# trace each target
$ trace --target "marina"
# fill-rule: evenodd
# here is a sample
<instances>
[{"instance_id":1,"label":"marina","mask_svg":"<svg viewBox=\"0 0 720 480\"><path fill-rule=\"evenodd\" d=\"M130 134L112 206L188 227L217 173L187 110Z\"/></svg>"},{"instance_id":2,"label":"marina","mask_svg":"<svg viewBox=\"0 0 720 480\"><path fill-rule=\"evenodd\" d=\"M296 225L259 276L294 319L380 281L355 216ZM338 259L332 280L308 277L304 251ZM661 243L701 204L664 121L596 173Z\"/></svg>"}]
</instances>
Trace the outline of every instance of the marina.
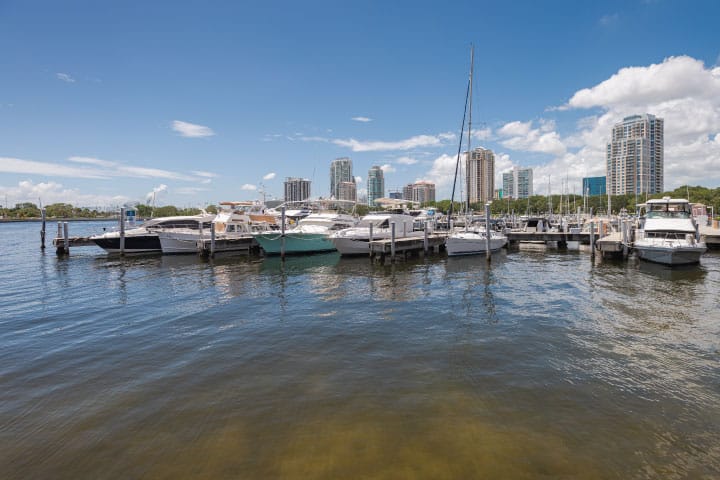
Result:
<instances>
[{"instance_id":1,"label":"marina","mask_svg":"<svg viewBox=\"0 0 720 480\"><path fill-rule=\"evenodd\" d=\"M287 257L168 255L108 255L98 248L77 248L68 256L40 252L37 242L38 223L0 224L5 266L0 272L5 294L0 298L0 442L0 467L4 478L176 478L186 476L257 478L401 478L422 471L438 478L535 478L539 476L586 478L714 478L720 474L720 391L718 387L720 256L709 250L697 268L672 268L636 260L589 262L587 253L559 249L498 251L489 264L483 256L448 257L441 254L407 258L404 262L380 264L365 257L345 258L336 253ZM78 236L87 236L106 224L83 222L69 225Z\"/></svg>"}]
</instances>

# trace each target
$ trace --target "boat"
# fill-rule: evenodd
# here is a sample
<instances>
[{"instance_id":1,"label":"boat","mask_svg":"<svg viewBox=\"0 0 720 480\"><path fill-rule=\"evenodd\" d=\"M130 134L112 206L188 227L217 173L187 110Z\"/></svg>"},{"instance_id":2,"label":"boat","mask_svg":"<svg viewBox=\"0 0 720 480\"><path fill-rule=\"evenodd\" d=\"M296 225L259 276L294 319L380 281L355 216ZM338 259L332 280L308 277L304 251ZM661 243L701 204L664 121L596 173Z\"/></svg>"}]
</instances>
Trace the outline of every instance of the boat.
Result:
<instances>
[{"instance_id":1,"label":"boat","mask_svg":"<svg viewBox=\"0 0 720 480\"><path fill-rule=\"evenodd\" d=\"M464 227L456 227L452 229L446 240L445 245L448 256L481 254L499 250L507 244L507 238L503 233L492 230L489 221L482 227L470 217L463 221ZM468 88L468 97L466 101L466 109L469 105L469 115L467 140L468 144L468 159L471 151L472 99L473 59L473 51L471 48L471 64ZM457 181L457 175L460 159L460 152L462 144L462 130L461 132L457 160L455 181ZM467 191L466 207L469 211L470 197L470 191ZM455 185L453 185L453 194L454 196ZM451 205L455 201L451 199ZM448 217L452 217L452 211Z\"/></svg>"},{"instance_id":2,"label":"boat","mask_svg":"<svg viewBox=\"0 0 720 480\"><path fill-rule=\"evenodd\" d=\"M148 220L138 227L127 229L124 233L124 253L160 253L162 249L158 234L161 230L178 229L191 229L198 230L204 228L210 228L212 220L216 218L214 214L203 213L198 215L186 216L180 216L160 217ZM109 253L120 253L120 230L113 230L89 237L94 243Z\"/></svg>"},{"instance_id":3,"label":"boat","mask_svg":"<svg viewBox=\"0 0 720 480\"><path fill-rule=\"evenodd\" d=\"M687 199L673 199L669 197L649 200L641 206L645 208L646 213L643 227L637 231L633 247L637 255L641 260L673 266L699 263L701 257L707 249L705 243L699 240L698 226L692 216L692 206Z\"/></svg>"},{"instance_id":4,"label":"boat","mask_svg":"<svg viewBox=\"0 0 720 480\"><path fill-rule=\"evenodd\" d=\"M213 220L209 229L187 228L175 228L161 229L158 234L163 254L177 254L198 253L198 240L211 238L211 230L214 230L217 241L229 239L238 240L245 237L249 244L254 243L253 232L267 231L280 228L275 215L267 214L264 205L256 201L225 201L220 203L220 210Z\"/></svg>"},{"instance_id":5,"label":"boat","mask_svg":"<svg viewBox=\"0 0 720 480\"><path fill-rule=\"evenodd\" d=\"M255 239L260 246L267 255L288 254L302 254L335 251L336 247L329 238L329 235L337 231L355 226L359 222L357 218L350 215L334 212L322 212L318 213L312 213L300 219L294 227L282 233L278 231L255 233Z\"/></svg>"},{"instance_id":6,"label":"boat","mask_svg":"<svg viewBox=\"0 0 720 480\"><path fill-rule=\"evenodd\" d=\"M340 254L345 256L356 255L368 255L371 236L373 240L390 239L392 235L392 224L395 223L395 238L422 237L425 231L415 229L416 216L406 214L379 212L373 212L363 217L356 226L341 230L331 234L330 239Z\"/></svg>"}]
</instances>

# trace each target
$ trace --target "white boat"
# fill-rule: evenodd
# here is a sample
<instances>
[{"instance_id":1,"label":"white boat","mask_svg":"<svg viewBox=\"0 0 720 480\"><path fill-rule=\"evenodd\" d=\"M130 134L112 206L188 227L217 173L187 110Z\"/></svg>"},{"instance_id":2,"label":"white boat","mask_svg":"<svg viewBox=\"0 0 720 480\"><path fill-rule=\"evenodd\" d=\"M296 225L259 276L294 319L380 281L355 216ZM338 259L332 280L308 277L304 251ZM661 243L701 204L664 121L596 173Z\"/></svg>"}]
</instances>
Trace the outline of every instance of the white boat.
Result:
<instances>
[{"instance_id":1,"label":"white boat","mask_svg":"<svg viewBox=\"0 0 720 480\"><path fill-rule=\"evenodd\" d=\"M125 230L124 253L158 253L162 251L158 234L160 230L183 229L198 230L202 228L210 228L211 221L215 218L214 214L203 213L198 215L188 216L182 216L160 217L148 220L138 227ZM114 230L90 237L98 246L110 253L120 253L120 231Z\"/></svg>"},{"instance_id":2,"label":"white boat","mask_svg":"<svg viewBox=\"0 0 720 480\"><path fill-rule=\"evenodd\" d=\"M633 247L640 259L652 262L668 265L681 265L698 263L702 255L707 249L704 242L700 242L696 224L692 216L691 204L685 199L672 199L668 196L661 199L648 200L644 206L647 211L643 228L637 231Z\"/></svg>"},{"instance_id":3,"label":"white boat","mask_svg":"<svg viewBox=\"0 0 720 480\"><path fill-rule=\"evenodd\" d=\"M470 255L486 253L488 248L487 233L484 228L471 228L467 230L457 230L450 234L446 240L445 244L448 256ZM506 236L499 232L491 230L489 246L491 252L499 250L506 245L508 240Z\"/></svg>"},{"instance_id":4,"label":"white boat","mask_svg":"<svg viewBox=\"0 0 720 480\"><path fill-rule=\"evenodd\" d=\"M456 228L451 231L446 240L445 245L448 256L469 255L485 253L500 250L507 242L507 237L501 233L492 230L489 223L483 227L471 223L473 218L467 216L463 221L464 228ZM473 62L473 50L471 50L471 64L468 88L467 106L470 113L468 125L468 133L467 140L469 157L471 151L472 99ZM461 149L459 147L457 161L456 172L459 170L460 158L459 154ZM469 210L470 199L469 200L469 191L466 204ZM451 206L454 200L454 199L451 199ZM461 135L461 146L462 144L462 133ZM457 183L457 176L454 181Z\"/></svg>"},{"instance_id":5,"label":"white boat","mask_svg":"<svg viewBox=\"0 0 720 480\"><path fill-rule=\"evenodd\" d=\"M299 220L296 226L288 230L283 234L279 231L256 233L255 239L266 254L271 255L281 254L283 250L287 254L317 253L322 252L335 251L336 247L329 238L329 235L337 231L354 226L359 222L357 218L350 215L333 212L326 212L322 213L312 213Z\"/></svg>"},{"instance_id":6,"label":"white boat","mask_svg":"<svg viewBox=\"0 0 720 480\"><path fill-rule=\"evenodd\" d=\"M356 226L338 231L330 235L330 239L340 254L345 256L354 255L368 255L371 230L372 225L372 240L390 239L392 235L392 224L395 223L395 238L422 237L425 232L414 230L414 226L417 219L412 215L392 213L376 212L364 216Z\"/></svg>"},{"instance_id":7,"label":"white boat","mask_svg":"<svg viewBox=\"0 0 720 480\"><path fill-rule=\"evenodd\" d=\"M259 202L231 202L220 202L220 210L213 220L210 228L196 229L183 229L179 228L163 229L158 232L161 248L164 254L198 253L198 241L202 239L210 239L212 228L215 232L217 240L246 238L252 239L252 233L274 229L280 229L275 216L266 213L263 205Z\"/></svg>"}]
</instances>

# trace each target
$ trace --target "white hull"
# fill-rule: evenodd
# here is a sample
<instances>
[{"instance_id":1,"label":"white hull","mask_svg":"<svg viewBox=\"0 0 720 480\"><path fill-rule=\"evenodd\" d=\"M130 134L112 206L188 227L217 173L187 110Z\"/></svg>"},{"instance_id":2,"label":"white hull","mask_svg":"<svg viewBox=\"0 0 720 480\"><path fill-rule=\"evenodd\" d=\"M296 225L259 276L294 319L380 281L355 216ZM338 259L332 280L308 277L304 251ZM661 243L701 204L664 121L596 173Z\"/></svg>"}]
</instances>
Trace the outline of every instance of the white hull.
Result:
<instances>
[{"instance_id":1,"label":"white hull","mask_svg":"<svg viewBox=\"0 0 720 480\"><path fill-rule=\"evenodd\" d=\"M487 239L485 233L469 232L458 232L449 236L446 241L446 248L448 256L480 254L487 252ZM507 242L507 238L503 235L491 232L490 243L490 251L496 251L501 249Z\"/></svg>"},{"instance_id":2,"label":"white hull","mask_svg":"<svg viewBox=\"0 0 720 480\"><path fill-rule=\"evenodd\" d=\"M336 250L335 246L329 239L327 234L317 233L290 232L285 234L284 241L281 234L277 232L256 234L255 239L267 255L275 255L280 254L284 244L284 254L301 254L327 252Z\"/></svg>"},{"instance_id":3,"label":"white hull","mask_svg":"<svg viewBox=\"0 0 720 480\"><path fill-rule=\"evenodd\" d=\"M340 254L345 256L358 255L369 255L369 235L341 236L341 233L329 237ZM415 238L424 236L424 232L420 231L414 231L404 236L396 235L396 241L405 238ZM391 239L391 232L374 232L373 236L373 240Z\"/></svg>"},{"instance_id":4,"label":"white hull","mask_svg":"<svg viewBox=\"0 0 720 480\"><path fill-rule=\"evenodd\" d=\"M163 254L183 254L198 253L197 241L201 238L199 232L174 232L168 231L166 232L159 232L158 235Z\"/></svg>"},{"instance_id":5,"label":"white hull","mask_svg":"<svg viewBox=\"0 0 720 480\"><path fill-rule=\"evenodd\" d=\"M636 242L634 246L638 257L643 260L656 263L668 265L683 265L699 263L702 255L706 250L705 243L700 243L693 245L658 245L644 244L640 242Z\"/></svg>"}]
</instances>

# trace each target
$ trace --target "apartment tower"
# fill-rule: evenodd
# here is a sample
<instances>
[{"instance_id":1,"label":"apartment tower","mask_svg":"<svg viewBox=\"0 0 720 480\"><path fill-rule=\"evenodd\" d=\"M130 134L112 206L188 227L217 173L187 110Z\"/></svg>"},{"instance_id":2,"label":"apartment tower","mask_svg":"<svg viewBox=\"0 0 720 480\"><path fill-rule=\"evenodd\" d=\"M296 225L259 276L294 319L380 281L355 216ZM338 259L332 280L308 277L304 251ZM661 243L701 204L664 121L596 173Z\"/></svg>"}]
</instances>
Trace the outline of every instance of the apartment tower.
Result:
<instances>
[{"instance_id":1,"label":"apartment tower","mask_svg":"<svg viewBox=\"0 0 720 480\"><path fill-rule=\"evenodd\" d=\"M492 201L494 192L494 154L492 150L486 149L479 147L469 153L465 151L466 167L466 185L470 203L484 203Z\"/></svg>"},{"instance_id":2,"label":"apartment tower","mask_svg":"<svg viewBox=\"0 0 720 480\"><path fill-rule=\"evenodd\" d=\"M611 195L637 194L644 193L651 194L664 192L664 120L651 114L626 116L622 122L615 124L612 130L612 137L611 142L607 144L606 157L606 183L607 193Z\"/></svg>"},{"instance_id":3,"label":"apartment tower","mask_svg":"<svg viewBox=\"0 0 720 480\"><path fill-rule=\"evenodd\" d=\"M377 166L372 166L368 172L367 183L367 202L368 206L375 206L375 200L384 197L384 174L382 169Z\"/></svg>"},{"instance_id":4,"label":"apartment tower","mask_svg":"<svg viewBox=\"0 0 720 480\"><path fill-rule=\"evenodd\" d=\"M330 196L339 200L355 200L355 195L353 194L353 198L345 198L340 194L343 193L346 197L352 189L347 186L341 184L348 182L355 184L355 179L352 170L352 161L346 157L335 159L331 164L330 171Z\"/></svg>"}]
</instances>

